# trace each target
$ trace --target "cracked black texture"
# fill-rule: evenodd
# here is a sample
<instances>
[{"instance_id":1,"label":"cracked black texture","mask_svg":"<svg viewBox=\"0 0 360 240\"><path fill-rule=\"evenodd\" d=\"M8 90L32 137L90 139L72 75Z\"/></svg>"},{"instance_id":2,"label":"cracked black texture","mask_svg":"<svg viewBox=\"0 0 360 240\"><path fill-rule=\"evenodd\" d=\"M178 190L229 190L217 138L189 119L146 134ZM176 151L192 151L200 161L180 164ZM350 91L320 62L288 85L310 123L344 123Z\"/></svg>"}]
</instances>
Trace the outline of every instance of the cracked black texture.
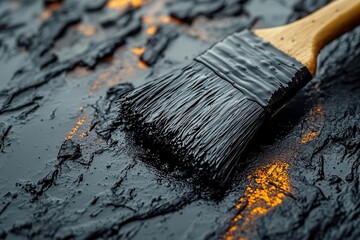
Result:
<instances>
[{"instance_id":1,"label":"cracked black texture","mask_svg":"<svg viewBox=\"0 0 360 240\"><path fill-rule=\"evenodd\" d=\"M157 157L128 141L117 117L117 98L133 88L185 63L228 34L240 30L250 22L270 25L282 18L284 23L306 15L323 5L328 1L275 1L284 8L268 11L262 8L267 1L212 1L207 9L202 1L167 1L160 14L168 14L188 23L187 27L178 24L174 26L179 34L157 58L153 66L144 70L136 68L139 58L131 53L130 48L145 46L148 37L143 31L149 26L140 20L157 1L135 8L116 11L105 6L105 1L60 1L60 6L45 20L39 19L46 6L55 1L15 1L5 0L0 2L0 68L2 75L0 98L0 238L41 239L91 238L132 239L154 238L159 239L220 239L231 226L236 202L244 195L248 182L247 177L257 169L279 158L289 164L289 177L291 184L291 196L254 222L255 228L244 233L247 239L359 239L359 120L359 86L360 32L359 27L328 46L321 55L317 75L271 122L272 129L254 147L228 190L214 200L212 194L181 179L181 173L169 166L164 166L165 173L154 169L148 161L157 161ZM57 156L67 134L77 123L80 118L85 120L71 140L81 147L81 158L59 162ZM96 30L95 36L87 37L76 34L75 24L94 25ZM197 23L203 26L209 39L200 39L189 35L190 30L195 31ZM316 137L308 143L301 144L301 137L310 131L317 133ZM254 6L273 18L253 13ZM119 67L110 78L102 79L111 74L111 67ZM134 65L136 75L129 76ZM312 114L318 107L322 114ZM193 10L184 12L187 6ZM246 213L246 207L239 210Z\"/></svg>"}]
</instances>

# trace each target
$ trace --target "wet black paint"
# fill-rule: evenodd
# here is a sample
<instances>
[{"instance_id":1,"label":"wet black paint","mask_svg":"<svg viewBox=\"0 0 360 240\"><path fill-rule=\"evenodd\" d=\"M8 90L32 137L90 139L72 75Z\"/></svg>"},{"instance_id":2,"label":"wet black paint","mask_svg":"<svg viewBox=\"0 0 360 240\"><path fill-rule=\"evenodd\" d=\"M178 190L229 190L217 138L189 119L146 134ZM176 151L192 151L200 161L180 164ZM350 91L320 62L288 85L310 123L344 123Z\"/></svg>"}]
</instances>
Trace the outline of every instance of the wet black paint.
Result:
<instances>
[{"instance_id":1,"label":"wet black paint","mask_svg":"<svg viewBox=\"0 0 360 240\"><path fill-rule=\"evenodd\" d=\"M202 188L190 183L182 177L185 173L168 164L163 164L164 172L148 161L159 162L159 157L128 141L119 118L116 100L128 91L183 65L225 37L256 23L256 27L280 25L310 13L328 1L278 0L221 1L232 8L196 15L188 26L174 24L179 36L172 40L151 68L136 71L134 76L126 76L127 70L138 64L139 57L131 53L131 48L144 47L149 37L145 32L150 25L136 20L147 14L157 1L152 1L138 9L131 8L123 11L113 11L105 7L99 10L89 11L89 0L64 0L57 12L65 8L79 16L82 24L96 26L95 36L86 38L69 24L61 34L47 32L41 38L40 26L54 23L52 14L47 21L38 21L44 7L44 1L19 1L18 9L12 0L1 0L0 5L0 25L8 27L0 29L0 106L12 99L0 116L0 135L3 145L0 154L0 238L13 239L81 239L93 237L108 239L221 239L237 213L235 205L244 194L248 183L247 175L254 175L258 169L279 159L289 164L289 178L291 182L291 197L286 197L282 203L254 221L255 229L249 229L244 235L249 239L304 239L308 238L329 239L357 239L360 235L358 225L359 197L359 90L360 28L356 29L328 46L320 55L317 76L304 87L272 120L267 131L259 136L246 159L236 171L228 191L215 198ZM59 164L58 154L67 134L84 114L90 114L80 131L86 133L82 139L77 133L72 140L80 145L82 157ZM35 62L36 48L27 51L17 44L21 36L33 36L48 43L57 36L45 55ZM114 76L121 76L119 81L95 90L89 96L88 91L109 68L114 68ZM300 144L301 136L309 131L312 123L320 124L317 137L307 144ZM84 68L74 67L80 57L96 64L84 72ZM166 4L159 8L159 16L182 10ZM314 119L313 110L320 106L323 111L323 119ZM49 53L56 56L58 61L43 65ZM187 30L202 30L206 38L199 38ZM190 4L194 8L205 2L192 0ZM232 14L232 9L243 9L242 13ZM47 75L46 81L37 82L43 74ZM98 57L113 53L113 59ZM341 179L330 185L334 175ZM45 28L58 32L59 26ZM57 70L59 74L47 74ZM184 1L172 1L179 4Z\"/></svg>"},{"instance_id":2,"label":"wet black paint","mask_svg":"<svg viewBox=\"0 0 360 240\"><path fill-rule=\"evenodd\" d=\"M145 48L145 52L140 56L141 60L145 63L150 66L154 65L156 62L166 49L170 43L172 41L178 36L177 29L172 26L165 26L158 28L154 36L150 37L150 38L147 43Z\"/></svg>"},{"instance_id":3,"label":"wet black paint","mask_svg":"<svg viewBox=\"0 0 360 240\"><path fill-rule=\"evenodd\" d=\"M244 12L242 3L246 1L240 0L210 1L212 0L199 1L186 0L182 1L176 1L169 3L170 15L185 22L191 23L194 19L200 16L212 17L216 17L235 16L240 15Z\"/></svg>"}]
</instances>

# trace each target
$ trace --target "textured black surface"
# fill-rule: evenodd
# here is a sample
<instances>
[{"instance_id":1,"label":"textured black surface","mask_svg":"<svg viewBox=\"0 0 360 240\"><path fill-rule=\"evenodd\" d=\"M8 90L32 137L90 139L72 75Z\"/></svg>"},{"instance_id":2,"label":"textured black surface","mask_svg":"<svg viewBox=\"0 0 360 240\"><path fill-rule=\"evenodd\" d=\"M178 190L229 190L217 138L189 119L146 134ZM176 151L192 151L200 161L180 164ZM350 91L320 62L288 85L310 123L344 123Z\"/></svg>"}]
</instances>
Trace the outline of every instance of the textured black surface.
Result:
<instances>
[{"instance_id":1,"label":"textured black surface","mask_svg":"<svg viewBox=\"0 0 360 240\"><path fill-rule=\"evenodd\" d=\"M170 5L151 1L138 8L132 7L116 10L108 6L96 11L87 11L89 1L63 1L57 6L38 1L19 1L1 0L0 6L0 33L0 99L1 103L0 126L0 238L13 239L81 239L94 237L112 239L220 239L224 237L255 239L359 239L359 219L359 88L360 28L356 29L328 46L320 55L317 76L273 119L267 132L261 135L242 165L236 169L235 178L226 192L214 199L213 194L182 179L181 174L169 165L163 165L165 173L154 168L148 161L157 162L158 158L126 139L121 123L117 121L117 106L115 100L131 89L183 65L226 36L256 23L256 27L279 25L307 14L319 7L327 1L289 1L257 0L232 3L248 14L228 15L217 9L208 19L202 15L194 17L190 25L168 19L164 22L161 16L170 14ZM131 52L135 48L143 48L150 37L145 31L152 26L173 25L180 35L171 41L151 69L138 64L140 56ZM60 148L67 138L80 145L82 155L79 159L60 162L57 158ZM30 40L44 42L44 46L33 45ZM80 18L77 23L65 24L74 18ZM199 4L194 1L190 5L194 7ZM144 15L153 21L144 21ZM45 55L36 54L45 49ZM270 199L263 200L266 192Z\"/></svg>"},{"instance_id":2,"label":"textured black surface","mask_svg":"<svg viewBox=\"0 0 360 240\"><path fill-rule=\"evenodd\" d=\"M211 17L228 16L232 16L241 15L243 12L243 6L244 0L223 0L219 1L203 0L186 0L182 1L174 1L169 4L170 12L171 16L179 19L185 22L191 22L197 17L202 16Z\"/></svg>"},{"instance_id":3,"label":"textured black surface","mask_svg":"<svg viewBox=\"0 0 360 240\"><path fill-rule=\"evenodd\" d=\"M150 66L154 65L166 49L170 43L172 41L178 36L177 29L173 27L169 26L163 26L156 30L155 35L151 37L148 41L146 45L146 49L140 58L143 61L148 65Z\"/></svg>"},{"instance_id":4,"label":"textured black surface","mask_svg":"<svg viewBox=\"0 0 360 240\"><path fill-rule=\"evenodd\" d=\"M247 147L262 126L265 120L285 104L287 100L306 84L311 79L311 75L302 64L272 46L247 30L230 35L194 59L193 63L181 69L171 72L140 87L125 96L119 103L121 112L120 117L126 120L126 125L130 125L138 140L163 155L164 151L167 155L164 161L169 161L174 165L192 170L190 174L204 176L206 182L224 187L228 184L233 172L244 159L243 155Z\"/></svg>"}]
</instances>

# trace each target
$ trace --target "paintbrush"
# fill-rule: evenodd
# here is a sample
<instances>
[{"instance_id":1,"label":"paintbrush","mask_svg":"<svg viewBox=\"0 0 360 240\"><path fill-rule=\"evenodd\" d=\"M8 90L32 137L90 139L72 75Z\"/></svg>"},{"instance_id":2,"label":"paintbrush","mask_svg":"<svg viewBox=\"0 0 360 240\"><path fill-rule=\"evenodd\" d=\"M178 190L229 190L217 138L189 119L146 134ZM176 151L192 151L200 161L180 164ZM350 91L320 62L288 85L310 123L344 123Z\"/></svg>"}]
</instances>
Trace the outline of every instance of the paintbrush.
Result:
<instances>
[{"instance_id":1,"label":"paintbrush","mask_svg":"<svg viewBox=\"0 0 360 240\"><path fill-rule=\"evenodd\" d=\"M192 171L195 175L205 177L209 182L219 186L225 185L243 157L244 151L266 120L270 118L300 89L315 75L317 57L321 49L328 43L340 35L360 24L360 0L336 0L309 16L287 25L273 28L250 31L246 30L229 36L200 55L189 65L145 84L129 93L119 101L121 116L133 130L138 139L151 144L152 148L165 153L169 162Z\"/></svg>"}]
</instances>

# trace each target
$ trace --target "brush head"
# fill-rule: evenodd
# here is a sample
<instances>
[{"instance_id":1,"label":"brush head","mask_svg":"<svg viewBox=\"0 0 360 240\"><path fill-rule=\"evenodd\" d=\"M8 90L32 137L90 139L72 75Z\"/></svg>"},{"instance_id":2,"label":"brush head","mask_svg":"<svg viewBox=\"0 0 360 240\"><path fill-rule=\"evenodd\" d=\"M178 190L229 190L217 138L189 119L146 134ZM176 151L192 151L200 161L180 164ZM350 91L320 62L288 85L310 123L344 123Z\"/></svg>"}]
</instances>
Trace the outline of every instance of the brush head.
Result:
<instances>
[{"instance_id":1,"label":"brush head","mask_svg":"<svg viewBox=\"0 0 360 240\"><path fill-rule=\"evenodd\" d=\"M228 37L195 59L193 63L182 69L174 71L160 78L150 82L132 91L120 100L121 116L133 129L138 139L142 139L154 148L172 155L171 159L167 159L186 169L195 170L197 176L205 177L211 183L221 187L227 183L238 164L248 144L254 137L268 116L290 95L305 84L311 77L309 72L302 65L271 46L246 30Z\"/></svg>"},{"instance_id":2,"label":"brush head","mask_svg":"<svg viewBox=\"0 0 360 240\"><path fill-rule=\"evenodd\" d=\"M195 62L185 68L174 72L157 81L151 82L139 88L128 94L121 105L123 116L136 127L133 128L141 138L151 138L146 142L151 142L158 149L169 152L174 156L173 161L180 161L182 166L200 170L199 175L207 175L209 179L226 181L236 164L249 141L263 123L266 114L264 108L255 102L248 99L228 82L220 80L214 72L202 64Z\"/></svg>"}]
</instances>

